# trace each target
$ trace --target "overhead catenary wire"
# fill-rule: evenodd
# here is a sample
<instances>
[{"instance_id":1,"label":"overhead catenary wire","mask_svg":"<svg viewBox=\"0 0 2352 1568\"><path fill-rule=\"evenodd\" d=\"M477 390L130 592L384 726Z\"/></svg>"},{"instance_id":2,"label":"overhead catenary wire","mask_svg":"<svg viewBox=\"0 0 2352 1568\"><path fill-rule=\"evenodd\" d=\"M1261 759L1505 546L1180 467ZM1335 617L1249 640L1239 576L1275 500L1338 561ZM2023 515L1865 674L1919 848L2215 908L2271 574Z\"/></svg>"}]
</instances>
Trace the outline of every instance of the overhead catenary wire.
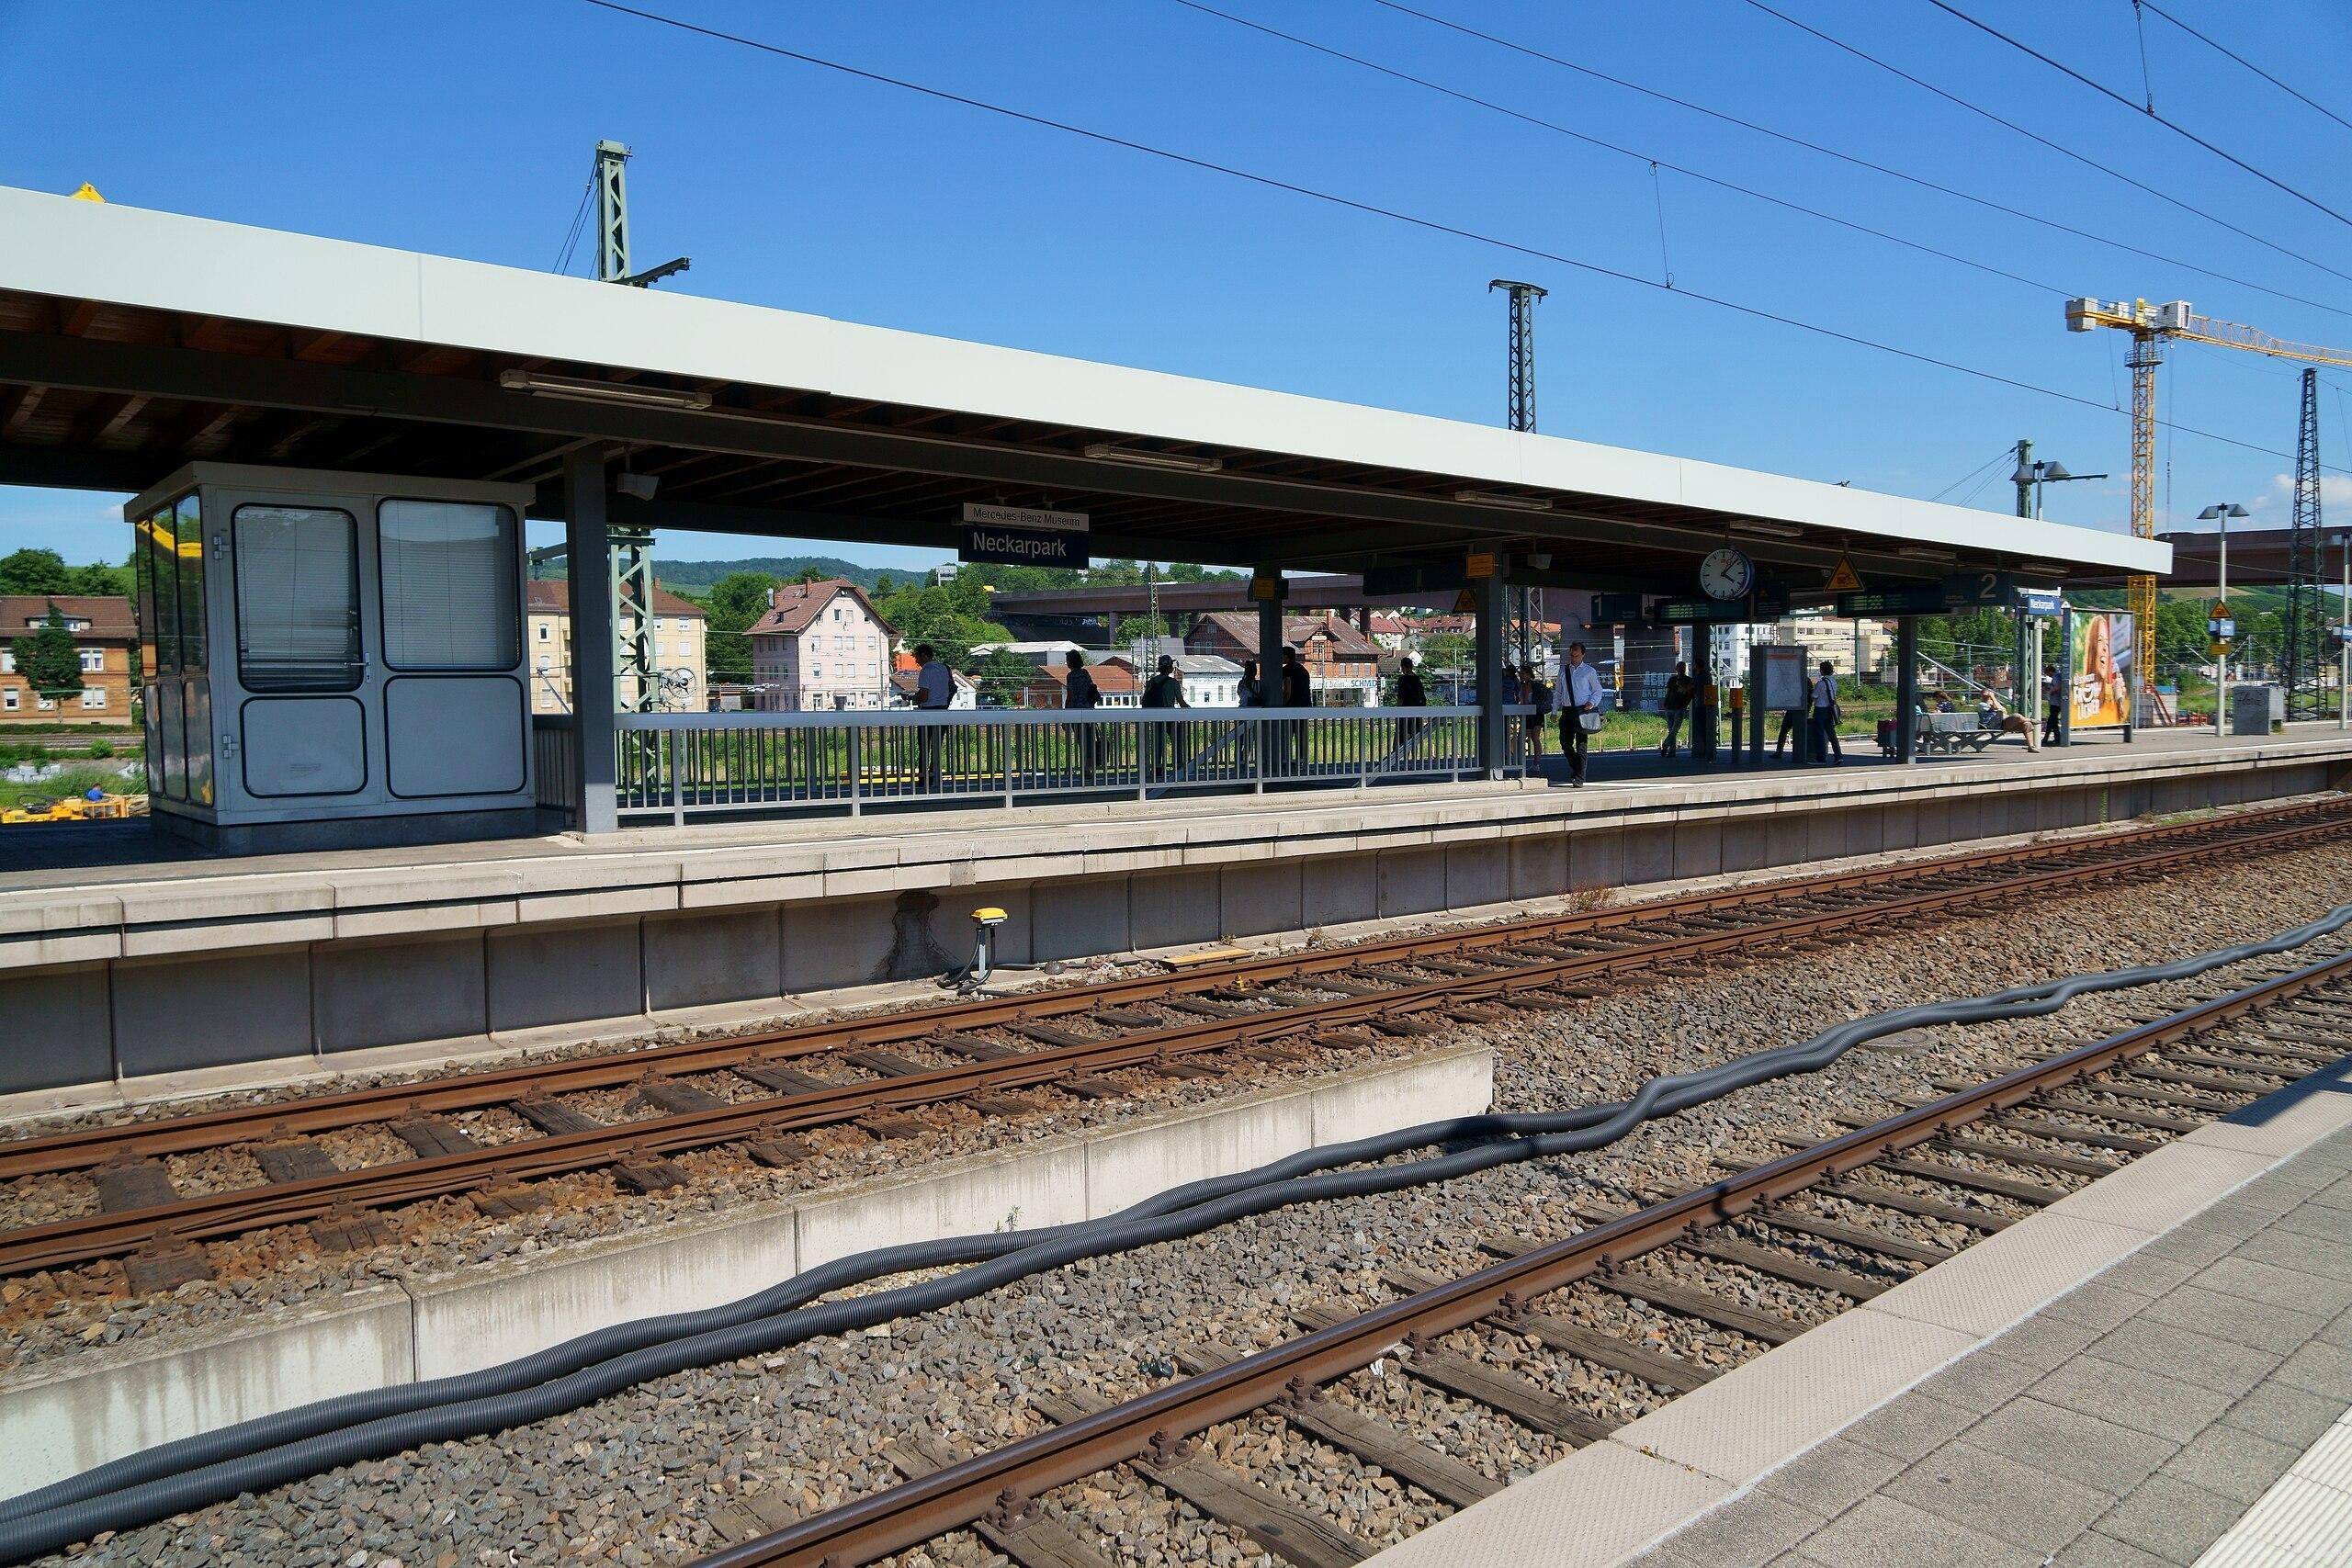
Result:
<instances>
[{"instance_id":1,"label":"overhead catenary wire","mask_svg":"<svg viewBox=\"0 0 2352 1568\"><path fill-rule=\"evenodd\" d=\"M550 270L557 273L567 273L577 243L582 232L594 186L593 175L584 185L558 260Z\"/></svg>"},{"instance_id":2,"label":"overhead catenary wire","mask_svg":"<svg viewBox=\"0 0 2352 1568\"><path fill-rule=\"evenodd\" d=\"M2080 292L1848 219L1623 145L1474 94L1195 0L1171 0L1180 6L1288 43L1647 165L1655 182L1660 168L1799 214L2065 299ZM1657 197L1661 252L1666 250L1662 195Z\"/></svg>"},{"instance_id":3,"label":"overhead catenary wire","mask_svg":"<svg viewBox=\"0 0 2352 1568\"><path fill-rule=\"evenodd\" d=\"M1743 0L1753 8L1944 100L2174 207L2225 229L2267 249L2350 282L2352 274L2267 238L2056 141L1995 112L1785 13L1760 0Z\"/></svg>"},{"instance_id":4,"label":"overhead catenary wire","mask_svg":"<svg viewBox=\"0 0 2352 1568\"><path fill-rule=\"evenodd\" d=\"M1762 1083L1826 1068L1860 1043L1909 1030L2047 1016L2080 996L2193 978L2219 967L2291 951L2352 924L2350 903L2272 937L2172 961L2021 985L1972 998L1893 1009L1840 1023L1804 1040L1700 1070L1649 1078L1626 1101L1557 1111L1453 1118L1306 1151L1240 1174L1188 1183L1102 1219L883 1247L825 1264L729 1305L617 1325L485 1371L338 1397L151 1449L0 1504L0 1558L13 1562L85 1540L427 1443L463 1440L560 1415L650 1380L941 1309L1065 1265L1199 1235L1237 1220L1305 1203L1375 1195L1455 1179L1509 1164L1603 1148L1647 1123ZM956 1274L816 1304L818 1298L894 1275L962 1265ZM1451 1151L1397 1163L1397 1156L1434 1147ZM2305 967L2311 976L2342 962L2339 957Z\"/></svg>"},{"instance_id":5,"label":"overhead catenary wire","mask_svg":"<svg viewBox=\"0 0 2352 1568\"><path fill-rule=\"evenodd\" d=\"M1697 291L1554 251L1261 173L944 89L612 0L579 0L582 5L1007 118L1410 227L1535 258L1893 356L2109 413L2120 412L2097 400L1866 337L1717 295ZM2168 424L2166 428L2270 457L2288 457L2289 454L2243 439L2192 427Z\"/></svg>"},{"instance_id":6,"label":"overhead catenary wire","mask_svg":"<svg viewBox=\"0 0 2352 1568\"><path fill-rule=\"evenodd\" d=\"M1928 5L1977 29L2125 107L2131 109L2289 196L2347 227L2352 227L2352 218L2154 109L2153 102L2143 109L2108 85L1943 0L1926 0Z\"/></svg>"},{"instance_id":7,"label":"overhead catenary wire","mask_svg":"<svg viewBox=\"0 0 2352 1568\"><path fill-rule=\"evenodd\" d=\"M2352 317L2351 310L2131 243L1982 196L1594 68L1543 49L1395 0L1371 0L1374 5L1497 47L1823 156L2054 231L2284 300L2341 316Z\"/></svg>"},{"instance_id":8,"label":"overhead catenary wire","mask_svg":"<svg viewBox=\"0 0 2352 1568\"><path fill-rule=\"evenodd\" d=\"M2143 8L2311 108L2351 131L2352 121L2312 98L2251 61L2172 15L2152 0L2133 0L2135 9Z\"/></svg>"}]
</instances>

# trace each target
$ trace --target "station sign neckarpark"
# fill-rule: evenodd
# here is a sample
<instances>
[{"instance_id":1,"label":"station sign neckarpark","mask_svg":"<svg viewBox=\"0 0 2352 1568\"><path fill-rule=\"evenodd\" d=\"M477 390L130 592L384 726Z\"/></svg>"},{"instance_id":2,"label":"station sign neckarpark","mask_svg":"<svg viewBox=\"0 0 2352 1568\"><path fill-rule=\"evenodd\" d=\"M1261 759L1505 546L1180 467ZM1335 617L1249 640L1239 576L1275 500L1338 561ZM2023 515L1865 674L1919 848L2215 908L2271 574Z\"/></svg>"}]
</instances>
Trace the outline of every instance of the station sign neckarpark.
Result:
<instances>
[{"instance_id":1,"label":"station sign neckarpark","mask_svg":"<svg viewBox=\"0 0 2352 1568\"><path fill-rule=\"evenodd\" d=\"M962 509L958 559L969 563L1081 568L1091 564L1090 513L1007 505L967 502Z\"/></svg>"}]
</instances>

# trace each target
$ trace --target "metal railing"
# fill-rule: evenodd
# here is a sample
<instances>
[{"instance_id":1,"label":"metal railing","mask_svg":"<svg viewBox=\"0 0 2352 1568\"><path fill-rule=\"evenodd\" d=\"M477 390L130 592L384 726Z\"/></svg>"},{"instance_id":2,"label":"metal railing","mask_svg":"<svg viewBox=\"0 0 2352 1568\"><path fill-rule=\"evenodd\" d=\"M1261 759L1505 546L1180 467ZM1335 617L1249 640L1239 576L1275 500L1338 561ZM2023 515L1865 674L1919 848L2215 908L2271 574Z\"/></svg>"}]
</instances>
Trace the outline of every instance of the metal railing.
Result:
<instances>
[{"instance_id":1,"label":"metal railing","mask_svg":"<svg viewBox=\"0 0 2352 1568\"><path fill-rule=\"evenodd\" d=\"M1480 776L1476 707L836 713L631 714L616 716L616 809L626 817L667 816L673 823L712 814L917 804L1013 804L1046 797L1124 796L1146 801L1185 791L1250 791L1305 783L1364 788L1379 784ZM1525 771L1525 707L1509 707L1504 773ZM541 798L551 773L542 730Z\"/></svg>"}]
</instances>

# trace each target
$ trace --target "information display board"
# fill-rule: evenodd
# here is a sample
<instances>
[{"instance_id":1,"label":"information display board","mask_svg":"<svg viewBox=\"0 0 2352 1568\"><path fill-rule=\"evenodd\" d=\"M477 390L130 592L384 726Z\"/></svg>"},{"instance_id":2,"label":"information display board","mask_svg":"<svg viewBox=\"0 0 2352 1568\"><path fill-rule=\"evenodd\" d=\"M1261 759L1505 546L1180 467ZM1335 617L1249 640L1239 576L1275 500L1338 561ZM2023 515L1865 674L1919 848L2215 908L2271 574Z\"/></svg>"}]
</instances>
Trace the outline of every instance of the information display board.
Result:
<instances>
[{"instance_id":1,"label":"information display board","mask_svg":"<svg viewBox=\"0 0 2352 1568\"><path fill-rule=\"evenodd\" d=\"M2070 688L2070 725L2073 729L2131 727L2133 716L2134 618L2130 613L2075 609L2067 618Z\"/></svg>"}]
</instances>

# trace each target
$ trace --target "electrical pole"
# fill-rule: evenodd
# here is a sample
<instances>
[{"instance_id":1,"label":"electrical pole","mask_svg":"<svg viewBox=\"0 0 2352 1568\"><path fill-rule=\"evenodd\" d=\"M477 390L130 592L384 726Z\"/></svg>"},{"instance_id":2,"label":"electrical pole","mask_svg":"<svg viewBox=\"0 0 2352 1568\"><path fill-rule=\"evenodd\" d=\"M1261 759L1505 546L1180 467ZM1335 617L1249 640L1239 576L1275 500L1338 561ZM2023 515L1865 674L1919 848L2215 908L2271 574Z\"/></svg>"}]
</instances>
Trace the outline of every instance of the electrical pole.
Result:
<instances>
[{"instance_id":1,"label":"electrical pole","mask_svg":"<svg viewBox=\"0 0 2352 1568\"><path fill-rule=\"evenodd\" d=\"M1509 341L1507 416L1510 430L1532 434L1536 428L1532 311L1535 302L1547 296L1548 290L1532 283L1497 278L1490 280L1489 291L1505 290L1509 300ZM1511 594L1512 615L1516 623L1519 662L1522 667L1532 664L1529 589L1520 588Z\"/></svg>"},{"instance_id":2,"label":"electrical pole","mask_svg":"<svg viewBox=\"0 0 2352 1568\"><path fill-rule=\"evenodd\" d=\"M596 143L594 164L594 185L598 242L596 258L596 277L601 282L619 282L630 276L625 166L631 151L625 145L606 139Z\"/></svg>"},{"instance_id":3,"label":"electrical pole","mask_svg":"<svg viewBox=\"0 0 2352 1568\"><path fill-rule=\"evenodd\" d=\"M2322 520L2316 367L2305 367L2301 373L2301 409L2289 558L2288 601L2281 663L2288 718L2321 716L2319 552Z\"/></svg>"},{"instance_id":4,"label":"electrical pole","mask_svg":"<svg viewBox=\"0 0 2352 1568\"><path fill-rule=\"evenodd\" d=\"M616 711L652 711L661 705L661 673L656 665L654 586L651 530L644 527L607 527L607 539L616 644L614 704ZM688 268L689 259L681 256L639 275L631 269L625 165L631 153L628 145L604 139L596 144L593 179L597 231L596 276L598 281L641 288ZM586 564L575 559L570 569L577 574Z\"/></svg>"},{"instance_id":5,"label":"electrical pole","mask_svg":"<svg viewBox=\"0 0 2352 1568\"><path fill-rule=\"evenodd\" d=\"M2016 491L2016 514L2022 519L2033 516L2034 466L2031 460L2032 440L2020 438L2016 444L2017 464L2013 476Z\"/></svg>"}]
</instances>

